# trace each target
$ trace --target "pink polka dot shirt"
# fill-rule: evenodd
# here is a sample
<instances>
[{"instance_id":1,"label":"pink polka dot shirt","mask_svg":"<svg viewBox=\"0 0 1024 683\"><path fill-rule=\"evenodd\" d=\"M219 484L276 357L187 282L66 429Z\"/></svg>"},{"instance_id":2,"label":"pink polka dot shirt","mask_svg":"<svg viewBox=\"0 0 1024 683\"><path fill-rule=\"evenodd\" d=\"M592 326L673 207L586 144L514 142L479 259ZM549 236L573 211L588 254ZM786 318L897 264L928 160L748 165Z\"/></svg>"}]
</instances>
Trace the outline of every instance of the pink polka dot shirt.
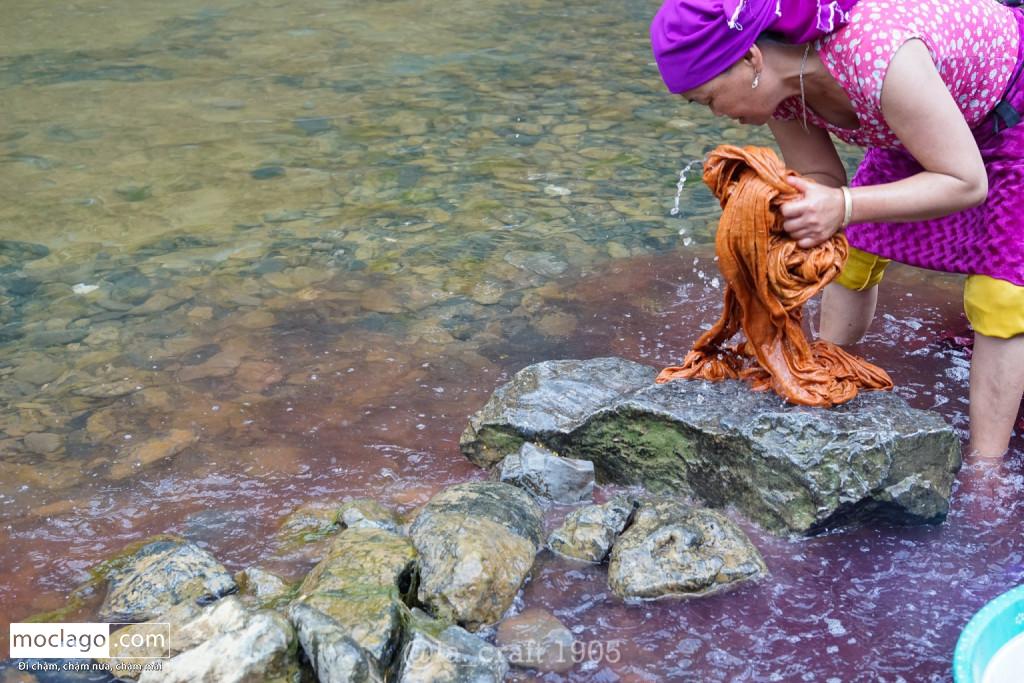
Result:
<instances>
[{"instance_id":1,"label":"pink polka dot shirt","mask_svg":"<svg viewBox=\"0 0 1024 683\"><path fill-rule=\"evenodd\" d=\"M857 129L845 129L827 122L812 110L807 111L807 121L827 130L845 142L863 147L903 148L886 122L881 110L882 84L892 57L907 40L918 38L926 44L940 75L972 128L980 122L999 100L1009 81L1017 61L1019 30L1012 10L993 0L861 0L852 10L849 25L815 42L814 46L826 68L847 94L860 123ZM799 96L786 99L774 114L779 119L802 119L802 108Z\"/></svg>"}]
</instances>

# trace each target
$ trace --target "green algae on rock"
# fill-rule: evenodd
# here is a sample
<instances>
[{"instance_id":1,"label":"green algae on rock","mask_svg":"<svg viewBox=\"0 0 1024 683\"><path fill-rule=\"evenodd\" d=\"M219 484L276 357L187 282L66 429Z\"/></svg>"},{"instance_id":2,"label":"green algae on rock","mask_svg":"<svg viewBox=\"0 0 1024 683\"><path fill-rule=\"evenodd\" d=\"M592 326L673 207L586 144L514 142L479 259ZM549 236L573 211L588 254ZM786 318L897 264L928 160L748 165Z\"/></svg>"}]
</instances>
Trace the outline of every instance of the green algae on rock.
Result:
<instances>
[{"instance_id":1,"label":"green algae on rock","mask_svg":"<svg viewBox=\"0 0 1024 683\"><path fill-rule=\"evenodd\" d=\"M410 535L420 556L420 582L417 599L441 618L458 622L470 630L498 621L513 599L532 568L535 556L543 541L542 512L527 493L513 486L496 482L470 482L452 486L435 495L422 509L410 528Z\"/></svg>"},{"instance_id":2,"label":"green algae on rock","mask_svg":"<svg viewBox=\"0 0 1024 683\"><path fill-rule=\"evenodd\" d=\"M902 524L942 522L948 510L953 479L961 464L959 442L952 428L936 413L914 409L892 392L865 392L849 403L831 410L793 406L768 393L755 393L740 382L679 381L655 386L654 369L615 357L589 360L546 361L522 369L473 416L459 443L463 452L473 463L488 467L527 440L537 441L567 456L593 460L600 481L643 485L652 491L693 495L714 506L733 505L770 531L808 534L880 518Z\"/></svg>"},{"instance_id":3,"label":"green algae on rock","mask_svg":"<svg viewBox=\"0 0 1024 683\"><path fill-rule=\"evenodd\" d=\"M325 558L311 570L299 588L298 595L289 607L289 616L298 629L303 648L307 653L333 651L338 645L333 642L342 637L349 638L372 657L376 668L387 669L400 645L402 617L406 601L410 600L416 585L416 550L407 538L382 529L372 528L352 528L341 532L333 538ZM338 628L329 632L303 624L310 619L322 621L321 614Z\"/></svg>"}]
</instances>

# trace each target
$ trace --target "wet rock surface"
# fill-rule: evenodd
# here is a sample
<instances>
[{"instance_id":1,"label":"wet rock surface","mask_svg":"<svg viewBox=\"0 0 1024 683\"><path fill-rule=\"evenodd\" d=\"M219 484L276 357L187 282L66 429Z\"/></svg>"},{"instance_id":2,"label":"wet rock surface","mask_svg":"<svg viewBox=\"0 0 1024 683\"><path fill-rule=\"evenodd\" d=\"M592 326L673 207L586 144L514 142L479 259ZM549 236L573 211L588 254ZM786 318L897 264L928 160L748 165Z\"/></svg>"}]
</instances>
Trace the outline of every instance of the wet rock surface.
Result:
<instances>
[{"instance_id":1,"label":"wet rock surface","mask_svg":"<svg viewBox=\"0 0 1024 683\"><path fill-rule=\"evenodd\" d=\"M761 577L768 571L761 555L739 527L717 511L692 507L674 500L653 498L642 501L632 524L617 539L609 556L608 579L610 588L620 597L649 599L670 596L693 597L711 594L729 587L738 582Z\"/></svg>"},{"instance_id":2,"label":"wet rock surface","mask_svg":"<svg viewBox=\"0 0 1024 683\"><path fill-rule=\"evenodd\" d=\"M290 608L289 616L297 631L302 648L319 681L329 681L333 683L377 683L383 681L380 664L372 655L359 645L339 623L313 607L299 603Z\"/></svg>"},{"instance_id":3,"label":"wet rock surface","mask_svg":"<svg viewBox=\"0 0 1024 683\"><path fill-rule=\"evenodd\" d=\"M571 631L552 614L546 610L539 608L531 608L504 620L499 624L496 636L496 644L514 666L542 671L565 672L571 670L575 664L574 659L573 644L575 639Z\"/></svg>"},{"instance_id":4,"label":"wet rock surface","mask_svg":"<svg viewBox=\"0 0 1024 683\"><path fill-rule=\"evenodd\" d=\"M508 662L500 649L459 627L441 625L414 611L410 618L407 637L402 649L395 680L404 683L498 683L504 680L509 668Z\"/></svg>"},{"instance_id":5,"label":"wet rock surface","mask_svg":"<svg viewBox=\"0 0 1024 683\"><path fill-rule=\"evenodd\" d=\"M334 538L326 556L305 578L288 610L289 617L298 630L303 649L313 662L343 660L350 663L345 643L338 644L338 639L350 639L369 654L379 672L390 665L400 644L402 616L415 585L416 550L407 538L375 527L344 530ZM325 630L322 626L325 622L338 627ZM333 673L321 672L320 676L330 679Z\"/></svg>"},{"instance_id":6,"label":"wet rock surface","mask_svg":"<svg viewBox=\"0 0 1024 683\"><path fill-rule=\"evenodd\" d=\"M271 610L249 610L237 596L229 596L201 609L188 605L192 615L185 620L180 613L160 617L171 621L169 650L161 653L143 647L112 650L113 659L103 662L124 677L138 678L139 683L217 681L228 683L241 683L249 681L265 681L269 683L287 683L298 673L298 663L293 657L296 639L294 630L283 616ZM159 628L160 624L141 624L127 628L126 637L138 636L140 641L148 634L169 632ZM162 660L160 670L145 670L144 666L154 660L141 658L165 655L171 658Z\"/></svg>"},{"instance_id":7,"label":"wet rock surface","mask_svg":"<svg viewBox=\"0 0 1024 683\"><path fill-rule=\"evenodd\" d=\"M470 630L498 621L529 574L535 556L543 541L542 511L528 494L515 487L497 482L471 482L451 486L435 496L424 506L410 528L410 535L420 557L420 581L417 599L432 610L435 616L460 623Z\"/></svg>"},{"instance_id":8,"label":"wet rock surface","mask_svg":"<svg viewBox=\"0 0 1024 683\"><path fill-rule=\"evenodd\" d=\"M592 500L594 481L594 465L589 461L561 457L548 449L529 443L524 443L518 451L505 457L499 467L499 480L523 489L541 499L562 503L575 503Z\"/></svg>"},{"instance_id":9,"label":"wet rock surface","mask_svg":"<svg viewBox=\"0 0 1024 683\"><path fill-rule=\"evenodd\" d=\"M347 501L340 506L337 517L338 523L344 528L350 529L357 528L375 528L400 534L402 527L401 522L391 510L372 499L356 499L358 500Z\"/></svg>"},{"instance_id":10,"label":"wet rock surface","mask_svg":"<svg viewBox=\"0 0 1024 683\"><path fill-rule=\"evenodd\" d=\"M604 504L583 506L569 513L563 523L550 534L547 542L548 548L557 554L577 560L594 563L599 563L605 560L616 538L623 530L631 519L635 509L640 503L630 496L617 495Z\"/></svg>"},{"instance_id":11,"label":"wet rock surface","mask_svg":"<svg viewBox=\"0 0 1024 683\"><path fill-rule=\"evenodd\" d=\"M511 451L527 440L537 441L568 456L593 460L600 480L643 485L652 491L691 494L714 506L734 505L770 531L808 533L880 518L901 524L938 523L946 516L953 479L961 464L959 442L952 428L937 414L912 408L891 392L865 392L846 405L826 410L787 405L771 393L755 393L739 382L678 381L654 386L654 369L614 357L581 361L547 361L523 369L474 415L460 442L463 453L475 463L489 467L498 453Z\"/></svg>"},{"instance_id":12,"label":"wet rock surface","mask_svg":"<svg viewBox=\"0 0 1024 683\"><path fill-rule=\"evenodd\" d=\"M224 567L208 552L191 543L172 540L157 540L143 546L129 555L115 559L106 578L109 584L108 591L99 612L99 620L107 622L138 622L153 619L178 604L187 601L214 599L238 590L234 580Z\"/></svg>"}]
</instances>

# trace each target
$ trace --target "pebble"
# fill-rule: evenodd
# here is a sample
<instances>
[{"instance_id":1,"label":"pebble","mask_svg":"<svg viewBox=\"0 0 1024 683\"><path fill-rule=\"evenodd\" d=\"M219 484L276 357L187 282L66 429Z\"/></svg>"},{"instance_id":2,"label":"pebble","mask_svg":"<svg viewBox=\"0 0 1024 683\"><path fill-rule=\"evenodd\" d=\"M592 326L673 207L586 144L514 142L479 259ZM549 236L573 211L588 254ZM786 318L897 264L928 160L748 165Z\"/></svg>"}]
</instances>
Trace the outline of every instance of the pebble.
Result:
<instances>
[{"instance_id":1,"label":"pebble","mask_svg":"<svg viewBox=\"0 0 1024 683\"><path fill-rule=\"evenodd\" d=\"M123 479L158 461L175 455L194 443L198 437L190 430L184 429L173 429L165 436L152 438L132 448L125 457L112 465L108 473L107 478L114 481Z\"/></svg>"},{"instance_id":2,"label":"pebble","mask_svg":"<svg viewBox=\"0 0 1024 683\"><path fill-rule=\"evenodd\" d=\"M128 202L138 202L147 199L152 195L151 186L137 183L128 183L115 188L115 193L122 199Z\"/></svg>"},{"instance_id":3,"label":"pebble","mask_svg":"<svg viewBox=\"0 0 1024 683\"><path fill-rule=\"evenodd\" d=\"M39 454L45 454L52 453L59 450L63 445L63 438L59 434L34 432L25 436L23 439L24 446L31 452Z\"/></svg>"},{"instance_id":4,"label":"pebble","mask_svg":"<svg viewBox=\"0 0 1024 683\"><path fill-rule=\"evenodd\" d=\"M66 370L64 365L46 357L39 357L29 360L23 360L21 365L13 372L14 379L39 386L51 382L59 377Z\"/></svg>"},{"instance_id":5,"label":"pebble","mask_svg":"<svg viewBox=\"0 0 1024 683\"><path fill-rule=\"evenodd\" d=\"M116 381L96 384L77 388L73 390L73 394L94 398L113 398L130 394L140 390L144 387L134 380L125 379Z\"/></svg>"}]
</instances>

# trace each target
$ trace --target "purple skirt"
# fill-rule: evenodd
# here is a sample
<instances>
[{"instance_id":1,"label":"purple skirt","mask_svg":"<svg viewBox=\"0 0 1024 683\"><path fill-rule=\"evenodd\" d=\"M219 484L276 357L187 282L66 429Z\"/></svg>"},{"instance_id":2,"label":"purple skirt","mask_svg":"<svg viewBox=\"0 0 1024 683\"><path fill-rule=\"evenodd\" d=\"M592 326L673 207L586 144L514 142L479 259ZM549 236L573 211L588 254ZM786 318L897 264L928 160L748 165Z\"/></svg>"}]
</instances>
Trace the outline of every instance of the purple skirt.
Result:
<instances>
[{"instance_id":1,"label":"purple skirt","mask_svg":"<svg viewBox=\"0 0 1024 683\"><path fill-rule=\"evenodd\" d=\"M923 221L899 223L859 223L850 225L845 232L850 244L864 251L911 265L946 272L985 275L1024 286L1024 120L1009 128L991 112L973 131L987 171L989 187L988 199L981 205L940 218ZM849 186L875 185L896 181L924 170L906 150L872 148L868 149ZM1014 11L1022 35L1017 67L1003 99L1024 115L1024 11ZM994 130L998 121L999 133Z\"/></svg>"}]
</instances>

